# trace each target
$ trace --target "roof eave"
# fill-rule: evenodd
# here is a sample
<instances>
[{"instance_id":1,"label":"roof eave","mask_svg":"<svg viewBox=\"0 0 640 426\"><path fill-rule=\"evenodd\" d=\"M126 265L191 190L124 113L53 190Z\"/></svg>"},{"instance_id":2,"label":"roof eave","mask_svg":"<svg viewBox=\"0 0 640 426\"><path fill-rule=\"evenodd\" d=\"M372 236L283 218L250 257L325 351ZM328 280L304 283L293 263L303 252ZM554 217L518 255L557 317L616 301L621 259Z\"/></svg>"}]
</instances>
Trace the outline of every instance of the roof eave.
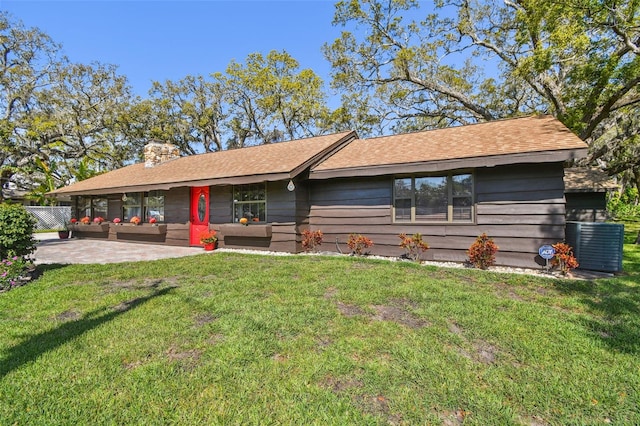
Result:
<instances>
[{"instance_id":1,"label":"roof eave","mask_svg":"<svg viewBox=\"0 0 640 426\"><path fill-rule=\"evenodd\" d=\"M268 181L277 181L290 179L290 173L283 173L259 174L253 175L229 177L212 179L185 181L158 183L143 185L120 186L105 188L99 188L80 190L75 191L71 190L67 191L54 191L48 194L58 197L65 196L90 195L102 195L120 193L145 192L156 190L168 190L179 187L193 187L223 185L235 185L257 183Z\"/></svg>"},{"instance_id":2,"label":"roof eave","mask_svg":"<svg viewBox=\"0 0 640 426\"><path fill-rule=\"evenodd\" d=\"M311 170L309 178L316 180L344 177L388 175L437 172L460 169L491 167L513 164L530 163L539 163L560 162L582 158L587 155L587 148L568 149L488 156L461 158L410 163L404 163L321 170Z\"/></svg>"}]
</instances>

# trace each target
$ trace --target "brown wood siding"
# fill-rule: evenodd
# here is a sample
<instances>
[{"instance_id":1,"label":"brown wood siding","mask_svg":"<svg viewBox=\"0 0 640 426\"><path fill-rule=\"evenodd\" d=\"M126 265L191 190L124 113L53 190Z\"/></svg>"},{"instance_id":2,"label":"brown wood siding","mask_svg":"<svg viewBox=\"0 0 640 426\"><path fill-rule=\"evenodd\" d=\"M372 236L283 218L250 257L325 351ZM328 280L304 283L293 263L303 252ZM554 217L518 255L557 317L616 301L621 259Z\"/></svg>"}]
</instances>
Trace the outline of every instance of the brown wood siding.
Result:
<instances>
[{"instance_id":1,"label":"brown wood siding","mask_svg":"<svg viewBox=\"0 0 640 426\"><path fill-rule=\"evenodd\" d=\"M232 223L233 219L233 187L229 185L223 186L212 186L210 189L210 222L215 224Z\"/></svg>"},{"instance_id":2,"label":"brown wood siding","mask_svg":"<svg viewBox=\"0 0 640 426\"><path fill-rule=\"evenodd\" d=\"M286 187L289 181L277 181L275 182L268 182L267 187L267 221L271 223L284 222L294 222L297 208L296 201L296 191L289 191Z\"/></svg>"},{"instance_id":3,"label":"brown wood siding","mask_svg":"<svg viewBox=\"0 0 640 426\"><path fill-rule=\"evenodd\" d=\"M498 263L519 266L535 267L537 251L540 245L560 241L564 238L565 213L564 198L563 169L561 162L541 165L515 165L475 170L476 217L474 224L452 223L432 224L392 223L392 189L393 177L378 177L313 181L310 214L310 228L322 230L324 234L323 248L333 251L337 242L343 252L349 252L346 242L350 233L360 233L372 239L375 245L371 249L371 253L389 256L400 256L404 251L398 246L400 233L421 233L431 248L425 255L424 259L463 261L467 259L466 251L478 235L485 232L494 239L500 249L497 259Z\"/></svg>"},{"instance_id":4,"label":"brown wood siding","mask_svg":"<svg viewBox=\"0 0 640 426\"><path fill-rule=\"evenodd\" d=\"M297 232L298 228L294 222L287 223L272 223L272 234L269 247L269 250L274 251L295 253L301 251L301 247L300 238Z\"/></svg>"},{"instance_id":5,"label":"brown wood siding","mask_svg":"<svg viewBox=\"0 0 640 426\"><path fill-rule=\"evenodd\" d=\"M606 192L576 192L566 194L566 216L568 221L597 222L603 222L607 220L608 216L606 208Z\"/></svg>"},{"instance_id":6,"label":"brown wood siding","mask_svg":"<svg viewBox=\"0 0 640 426\"><path fill-rule=\"evenodd\" d=\"M168 224L176 223L185 224L189 222L190 206L190 188L186 187L180 187L178 188L173 188L165 192L164 207L165 218L164 222Z\"/></svg>"}]
</instances>

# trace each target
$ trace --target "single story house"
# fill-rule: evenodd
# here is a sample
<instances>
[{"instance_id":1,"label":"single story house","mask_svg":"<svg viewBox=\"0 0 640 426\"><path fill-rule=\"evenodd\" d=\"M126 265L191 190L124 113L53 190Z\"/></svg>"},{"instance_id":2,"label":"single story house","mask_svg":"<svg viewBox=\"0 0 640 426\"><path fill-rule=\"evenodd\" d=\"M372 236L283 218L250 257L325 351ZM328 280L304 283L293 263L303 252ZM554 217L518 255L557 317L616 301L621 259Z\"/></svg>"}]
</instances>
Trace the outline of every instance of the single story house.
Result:
<instances>
[{"instance_id":1,"label":"single story house","mask_svg":"<svg viewBox=\"0 0 640 426\"><path fill-rule=\"evenodd\" d=\"M465 261L467 249L482 232L494 238L500 249L496 259L499 264L534 267L539 246L564 240L565 231L564 162L586 156L588 146L555 118L548 116L533 116L444 129L360 140L354 131L234 150L180 157L172 146L155 143L147 146L145 163L131 165L54 191L53 195L74 197L74 216L104 217L110 223L76 226L76 236L179 245L199 245L199 235L209 229L218 230L219 247L245 248L292 252L301 252L301 234L304 229L321 230L324 235L323 250L348 252L346 242L350 233L364 234L375 242L370 253L391 256L402 255L398 235L420 233L431 247L422 258L445 261ZM133 226L127 223L135 215L147 223L152 216L158 223ZM115 218L121 219L124 224L113 224ZM249 220L246 226L240 223L242 218Z\"/></svg>"},{"instance_id":2,"label":"single story house","mask_svg":"<svg viewBox=\"0 0 640 426\"><path fill-rule=\"evenodd\" d=\"M602 170L586 167L566 168L564 180L565 184L566 212L567 221L594 222L603 222L609 219L607 212L607 194L619 188L618 184Z\"/></svg>"}]
</instances>

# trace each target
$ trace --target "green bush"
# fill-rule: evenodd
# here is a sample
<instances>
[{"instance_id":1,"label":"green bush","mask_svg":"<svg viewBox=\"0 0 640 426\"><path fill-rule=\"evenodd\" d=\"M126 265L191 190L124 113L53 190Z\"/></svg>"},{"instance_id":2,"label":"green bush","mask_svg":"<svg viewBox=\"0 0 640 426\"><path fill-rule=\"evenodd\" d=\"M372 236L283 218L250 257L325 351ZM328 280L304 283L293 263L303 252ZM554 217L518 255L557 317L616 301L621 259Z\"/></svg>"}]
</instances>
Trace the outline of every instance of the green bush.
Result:
<instances>
[{"instance_id":1,"label":"green bush","mask_svg":"<svg viewBox=\"0 0 640 426\"><path fill-rule=\"evenodd\" d=\"M11 258L0 260L0 292L11 290L13 288L29 281L29 269L33 268L33 263L23 257L15 256Z\"/></svg>"},{"instance_id":2,"label":"green bush","mask_svg":"<svg viewBox=\"0 0 640 426\"><path fill-rule=\"evenodd\" d=\"M16 256L29 256L35 249L35 242L33 235L35 223L35 219L23 206L18 204L0 203L0 259L4 259Z\"/></svg>"},{"instance_id":3,"label":"green bush","mask_svg":"<svg viewBox=\"0 0 640 426\"><path fill-rule=\"evenodd\" d=\"M617 220L640 221L640 204L637 203L638 199L638 192L636 188L626 188L622 194L614 193L609 196L607 206L607 210L611 216Z\"/></svg>"}]
</instances>

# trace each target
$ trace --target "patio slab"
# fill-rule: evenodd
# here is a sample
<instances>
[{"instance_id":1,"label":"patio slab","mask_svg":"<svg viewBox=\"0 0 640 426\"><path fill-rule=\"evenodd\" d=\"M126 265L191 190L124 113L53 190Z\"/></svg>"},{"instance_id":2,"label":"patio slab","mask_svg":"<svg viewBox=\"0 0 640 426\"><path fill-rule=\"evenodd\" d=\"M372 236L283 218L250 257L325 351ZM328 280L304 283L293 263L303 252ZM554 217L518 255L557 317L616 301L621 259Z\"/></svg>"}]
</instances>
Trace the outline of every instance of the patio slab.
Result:
<instances>
[{"instance_id":1,"label":"patio slab","mask_svg":"<svg viewBox=\"0 0 640 426\"><path fill-rule=\"evenodd\" d=\"M174 258L207 253L200 247L180 247L163 245L145 244L89 239L79 239L75 238L65 239L59 239L57 233L42 233L33 235L38 241L34 255L36 264L89 264L96 263L101 264Z\"/></svg>"}]
</instances>

